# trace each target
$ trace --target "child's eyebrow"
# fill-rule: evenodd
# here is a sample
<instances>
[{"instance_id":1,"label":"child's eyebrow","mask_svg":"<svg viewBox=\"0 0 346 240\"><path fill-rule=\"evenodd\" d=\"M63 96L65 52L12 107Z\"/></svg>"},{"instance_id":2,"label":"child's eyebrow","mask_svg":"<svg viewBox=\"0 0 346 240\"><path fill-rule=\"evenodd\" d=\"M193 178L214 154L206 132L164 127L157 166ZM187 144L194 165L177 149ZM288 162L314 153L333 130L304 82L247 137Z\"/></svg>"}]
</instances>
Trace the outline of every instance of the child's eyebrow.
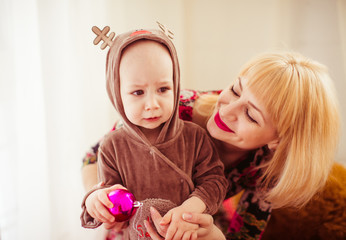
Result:
<instances>
[{"instance_id":1,"label":"child's eyebrow","mask_svg":"<svg viewBox=\"0 0 346 240\"><path fill-rule=\"evenodd\" d=\"M147 83L143 84L142 84L135 82L133 83L129 83L127 86L131 87L140 88L146 87L148 85ZM162 81L158 81L157 80L156 85L168 85L173 84L173 81L169 80L160 80Z\"/></svg>"},{"instance_id":2,"label":"child's eyebrow","mask_svg":"<svg viewBox=\"0 0 346 240\"><path fill-rule=\"evenodd\" d=\"M174 82L170 80L162 80L164 81L160 81L157 83L162 85L165 84L171 84Z\"/></svg>"}]
</instances>

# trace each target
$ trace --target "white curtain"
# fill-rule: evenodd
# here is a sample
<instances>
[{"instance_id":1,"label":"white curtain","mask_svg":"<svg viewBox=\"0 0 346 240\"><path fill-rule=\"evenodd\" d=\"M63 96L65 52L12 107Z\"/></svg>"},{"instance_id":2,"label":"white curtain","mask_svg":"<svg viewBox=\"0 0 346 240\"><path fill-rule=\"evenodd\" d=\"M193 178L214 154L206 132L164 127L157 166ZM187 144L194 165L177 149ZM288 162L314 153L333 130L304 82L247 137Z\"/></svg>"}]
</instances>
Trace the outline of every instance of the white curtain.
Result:
<instances>
[{"instance_id":1,"label":"white curtain","mask_svg":"<svg viewBox=\"0 0 346 240\"><path fill-rule=\"evenodd\" d=\"M106 97L97 99L92 103L93 96L85 96L84 90L90 87L89 82L98 80L99 89L94 89L95 95L105 96L104 92L99 93L103 87L103 71L99 72L99 77L92 78L86 68L82 69L86 52L82 49L86 45L91 46L92 34L84 34L90 31L91 23L86 23L85 30L78 25L78 21L86 21L94 9L105 10L100 7L89 4L89 8L83 8L83 2L22 0L1 0L0 5L1 42L0 47L1 52L0 125L0 240L23 239L99 239L103 234L99 231L88 231L80 227L79 215L81 211L80 206L84 191L81 182L81 159L88 146L98 139L94 136L85 140L87 126L92 126L95 119L92 108L98 104L108 106L102 102ZM107 107L95 112L102 115L104 120L97 123L103 126L102 133L110 127ZM91 105L84 104L83 98L90 98ZM77 18L84 14L82 19ZM90 127L91 134L94 128Z\"/></svg>"},{"instance_id":2,"label":"white curtain","mask_svg":"<svg viewBox=\"0 0 346 240\"><path fill-rule=\"evenodd\" d=\"M7 1L1 6L1 114L1 171L0 175L1 195L1 239L50 239L50 214L48 166L47 158L44 101L44 90L41 71L40 47L37 8L36 2L30 0L19 2L15 1L11 2ZM36 225L45 231L37 231ZM22 16L26 16L24 22Z\"/></svg>"},{"instance_id":3,"label":"white curtain","mask_svg":"<svg viewBox=\"0 0 346 240\"><path fill-rule=\"evenodd\" d=\"M102 228L95 231L81 228L79 219L81 201L84 194L80 173L82 157L89 147L110 129L116 116L105 91L105 52L92 44L94 37L90 27L109 25L115 33L143 27L156 27L155 21L159 20L175 32L175 42L180 60L182 73L182 87L197 89L219 89L227 85L242 64L255 54L283 45L309 55L324 63L330 68L338 89L342 110L346 114L345 96L342 91L346 88L346 33L345 28L346 5L344 0L295 0L235 1L223 0L211 1L207 0L175 1L149 0L82 0L0 0L0 236L1 240L36 239L102 239L103 232ZM346 149L344 133L341 149ZM343 150L339 156L340 160L345 159Z\"/></svg>"}]
</instances>

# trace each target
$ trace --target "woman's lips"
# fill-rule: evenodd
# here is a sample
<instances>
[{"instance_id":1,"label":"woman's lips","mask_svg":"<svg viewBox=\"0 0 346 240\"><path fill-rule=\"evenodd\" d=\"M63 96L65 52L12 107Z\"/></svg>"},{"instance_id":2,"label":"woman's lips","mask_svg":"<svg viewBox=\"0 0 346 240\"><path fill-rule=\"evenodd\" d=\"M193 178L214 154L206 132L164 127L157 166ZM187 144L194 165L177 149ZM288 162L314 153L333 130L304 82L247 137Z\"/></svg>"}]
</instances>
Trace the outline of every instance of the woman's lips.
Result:
<instances>
[{"instance_id":1,"label":"woman's lips","mask_svg":"<svg viewBox=\"0 0 346 240\"><path fill-rule=\"evenodd\" d=\"M229 128L228 127L221 119L218 111L215 115L214 120L217 126L224 131L229 132L235 133L233 132L235 131L233 131Z\"/></svg>"}]
</instances>

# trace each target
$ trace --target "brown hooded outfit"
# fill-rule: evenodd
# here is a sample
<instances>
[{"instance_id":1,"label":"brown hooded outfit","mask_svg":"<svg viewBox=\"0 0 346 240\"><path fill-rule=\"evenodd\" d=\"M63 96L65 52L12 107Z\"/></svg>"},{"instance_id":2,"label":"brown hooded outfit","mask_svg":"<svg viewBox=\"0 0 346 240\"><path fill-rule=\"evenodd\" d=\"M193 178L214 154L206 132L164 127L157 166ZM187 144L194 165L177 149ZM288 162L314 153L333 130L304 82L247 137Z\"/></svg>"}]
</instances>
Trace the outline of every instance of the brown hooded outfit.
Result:
<instances>
[{"instance_id":1,"label":"brown hooded outfit","mask_svg":"<svg viewBox=\"0 0 346 240\"><path fill-rule=\"evenodd\" d=\"M212 142L204 129L193 123L180 120L178 111L180 83L180 70L176 51L174 45L162 31L156 30L139 30L125 33L117 36L107 55L106 73L108 94L114 106L122 118L123 126L107 135L99 149L98 162L98 171L99 181L103 181L107 187L117 184L121 184L134 194L136 200L144 202L143 211L139 208L136 214L131 220L128 228L132 228L126 238L134 239L138 238L145 239L145 231L143 221L150 216L147 205L151 205L157 208L163 214L173 207L181 205L185 200L193 196L200 198L206 205L206 213L214 214L224 199L228 184L223 171L223 165ZM119 66L122 52L129 44L144 39L155 41L167 47L171 56L173 64L173 78L175 103L172 115L163 125L159 135L154 143L150 143L138 127L130 122L125 114L120 94ZM83 211L81 218L83 227L90 228L95 228L102 224L91 217L86 210L85 200L90 193L96 189L92 189L85 197L82 205Z\"/></svg>"}]
</instances>

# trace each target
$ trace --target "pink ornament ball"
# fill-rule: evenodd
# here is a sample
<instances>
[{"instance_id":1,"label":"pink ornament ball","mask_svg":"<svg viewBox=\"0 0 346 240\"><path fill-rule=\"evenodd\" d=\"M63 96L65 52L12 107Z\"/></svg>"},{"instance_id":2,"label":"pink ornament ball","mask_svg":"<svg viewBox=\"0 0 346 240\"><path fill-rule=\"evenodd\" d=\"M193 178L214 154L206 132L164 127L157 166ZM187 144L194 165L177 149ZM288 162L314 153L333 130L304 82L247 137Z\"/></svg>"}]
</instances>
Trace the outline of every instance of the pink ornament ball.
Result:
<instances>
[{"instance_id":1,"label":"pink ornament ball","mask_svg":"<svg viewBox=\"0 0 346 240\"><path fill-rule=\"evenodd\" d=\"M142 203L137 202L133 194L127 190L123 189L118 189L109 193L108 196L109 200L113 203L113 207L108 209L113 215L115 217L115 221L117 222L121 222L129 220L135 213L137 208L142 205L140 204Z\"/></svg>"}]
</instances>

